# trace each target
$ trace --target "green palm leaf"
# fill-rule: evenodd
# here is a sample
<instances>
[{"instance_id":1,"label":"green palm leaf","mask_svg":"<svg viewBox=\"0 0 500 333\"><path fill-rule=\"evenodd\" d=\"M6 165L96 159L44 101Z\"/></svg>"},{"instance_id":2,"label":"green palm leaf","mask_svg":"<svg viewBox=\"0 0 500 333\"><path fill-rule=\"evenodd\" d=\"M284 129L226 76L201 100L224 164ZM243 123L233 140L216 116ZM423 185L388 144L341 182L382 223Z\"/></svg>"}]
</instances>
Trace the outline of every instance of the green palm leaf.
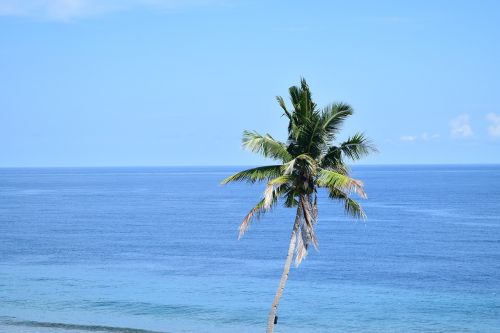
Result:
<instances>
[{"instance_id":1,"label":"green palm leaf","mask_svg":"<svg viewBox=\"0 0 500 333\"><path fill-rule=\"evenodd\" d=\"M362 198L366 200L367 196L363 188L363 183L359 180L354 179L344 174L334 171L324 169L320 169L318 177L316 181L317 186L326 188L331 189L337 189L348 192L355 192Z\"/></svg>"},{"instance_id":2,"label":"green palm leaf","mask_svg":"<svg viewBox=\"0 0 500 333\"><path fill-rule=\"evenodd\" d=\"M255 153L258 153L265 157L286 162L292 158L288 152L285 144L276 140L269 134L262 135L254 131L244 131L243 136L242 143L245 148Z\"/></svg>"},{"instance_id":3,"label":"green palm leaf","mask_svg":"<svg viewBox=\"0 0 500 333\"><path fill-rule=\"evenodd\" d=\"M351 106L347 104L343 103L334 103L329 105L323 109L321 114L322 122L322 127L324 131L325 135L325 141L334 140L340 130L343 123L347 118L353 114L353 110Z\"/></svg>"},{"instance_id":4,"label":"green palm leaf","mask_svg":"<svg viewBox=\"0 0 500 333\"><path fill-rule=\"evenodd\" d=\"M377 150L369 139L366 138L363 133L357 133L350 137L345 141L341 143L338 149L340 149L345 156L352 160L358 160L372 152L376 152Z\"/></svg>"},{"instance_id":5,"label":"green palm leaf","mask_svg":"<svg viewBox=\"0 0 500 333\"><path fill-rule=\"evenodd\" d=\"M339 200L344 203L344 210L346 214L359 219L366 219L366 215L361 206L358 202L352 199L344 192L338 189L333 188L329 188L328 190L330 198L334 200Z\"/></svg>"},{"instance_id":6,"label":"green palm leaf","mask_svg":"<svg viewBox=\"0 0 500 333\"><path fill-rule=\"evenodd\" d=\"M294 171L296 167L297 163L298 165L299 163L303 170L307 171L308 174L314 174L316 170L317 166L317 164L316 160L307 154L301 154L290 161L282 165L281 169L282 169L283 174L287 175L291 175Z\"/></svg>"},{"instance_id":7,"label":"green palm leaf","mask_svg":"<svg viewBox=\"0 0 500 333\"><path fill-rule=\"evenodd\" d=\"M280 176L281 174L282 165L272 165L268 166L258 167L239 172L223 180L220 184L227 184L231 182L244 181L251 183L254 183L258 181L267 180L275 178Z\"/></svg>"},{"instance_id":8,"label":"green palm leaf","mask_svg":"<svg viewBox=\"0 0 500 333\"><path fill-rule=\"evenodd\" d=\"M284 99L280 96L276 96L278 103L283 110L285 115L289 118L287 119L291 119L291 115L286 106Z\"/></svg>"}]
</instances>

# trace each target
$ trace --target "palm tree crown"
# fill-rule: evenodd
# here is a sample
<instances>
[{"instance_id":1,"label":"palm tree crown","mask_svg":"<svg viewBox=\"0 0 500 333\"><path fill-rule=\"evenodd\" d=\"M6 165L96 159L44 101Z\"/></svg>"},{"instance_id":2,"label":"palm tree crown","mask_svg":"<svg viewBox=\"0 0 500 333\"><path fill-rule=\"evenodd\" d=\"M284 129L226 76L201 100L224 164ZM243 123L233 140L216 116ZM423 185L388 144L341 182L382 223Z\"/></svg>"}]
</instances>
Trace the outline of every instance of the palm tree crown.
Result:
<instances>
[{"instance_id":1,"label":"palm tree crown","mask_svg":"<svg viewBox=\"0 0 500 333\"><path fill-rule=\"evenodd\" d=\"M269 134L262 135L253 131L245 131L243 135L243 146L251 151L280 162L278 164L258 167L239 172L225 179L222 183L225 184L236 181L256 182L266 180L267 184L263 198L245 217L240 225L239 238L244 234L252 220L276 205L279 199L283 198L285 207L297 207L297 215L296 222L298 226L296 235L295 264L298 266L307 253L307 249L311 243L316 247L317 241L314 230L317 217L317 188L324 188L328 191L329 197L342 202L346 213L356 218L364 218L365 214L357 201L350 197L353 192L362 198L367 198L361 181L351 178L344 160L357 160L376 149L362 133L357 133L340 143L336 141L343 122L354 113L350 105L342 103L333 103L321 109L312 101L310 89L303 78L300 87L294 86L288 88L293 109L287 107L282 97L277 97L278 102L288 120L288 138L286 144L275 139Z\"/></svg>"}]
</instances>

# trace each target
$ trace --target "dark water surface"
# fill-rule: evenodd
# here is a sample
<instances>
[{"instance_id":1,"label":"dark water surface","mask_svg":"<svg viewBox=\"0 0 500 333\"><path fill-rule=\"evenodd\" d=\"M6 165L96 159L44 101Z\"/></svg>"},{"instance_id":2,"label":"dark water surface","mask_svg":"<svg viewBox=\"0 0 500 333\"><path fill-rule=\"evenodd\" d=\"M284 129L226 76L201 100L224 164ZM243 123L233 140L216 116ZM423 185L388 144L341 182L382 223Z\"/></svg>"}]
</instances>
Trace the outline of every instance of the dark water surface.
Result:
<instances>
[{"instance_id":1,"label":"dark water surface","mask_svg":"<svg viewBox=\"0 0 500 333\"><path fill-rule=\"evenodd\" d=\"M223 187L218 183L237 168L209 168L156 168L0 169L0 332L186 332L264 332L267 315L284 262L294 211L279 208L254 224L242 240L237 241L238 223L260 197L263 185L234 185ZM320 244L320 252L312 251L299 269L293 269L281 304L277 332L500 332L500 166L364 166L355 168L355 176L364 179L369 198L363 205L369 218L366 222L355 222L346 218L338 204L321 197L317 232Z\"/></svg>"}]
</instances>

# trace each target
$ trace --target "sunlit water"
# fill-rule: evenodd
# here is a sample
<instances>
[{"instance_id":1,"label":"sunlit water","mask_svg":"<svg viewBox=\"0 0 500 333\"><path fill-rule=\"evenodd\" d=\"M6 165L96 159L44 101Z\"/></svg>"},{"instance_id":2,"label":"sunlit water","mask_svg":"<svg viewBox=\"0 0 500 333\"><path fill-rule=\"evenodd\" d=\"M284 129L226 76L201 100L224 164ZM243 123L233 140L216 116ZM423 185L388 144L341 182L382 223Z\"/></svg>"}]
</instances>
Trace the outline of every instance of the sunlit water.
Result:
<instances>
[{"instance_id":1,"label":"sunlit water","mask_svg":"<svg viewBox=\"0 0 500 333\"><path fill-rule=\"evenodd\" d=\"M89 168L85 169L0 169L0 332L118 332L143 333L147 331L179 333L264 332L267 314L281 273L293 220L294 210L279 208L254 224L242 240L236 240L239 222L261 195L262 185L234 185L223 187L218 183L236 168ZM500 166L355 167L355 176L364 179L370 199L363 203L369 219L365 222L346 219L338 203L321 198L317 232L320 244L319 252L312 251L300 267L292 270L279 311L278 332L500 332Z\"/></svg>"}]
</instances>

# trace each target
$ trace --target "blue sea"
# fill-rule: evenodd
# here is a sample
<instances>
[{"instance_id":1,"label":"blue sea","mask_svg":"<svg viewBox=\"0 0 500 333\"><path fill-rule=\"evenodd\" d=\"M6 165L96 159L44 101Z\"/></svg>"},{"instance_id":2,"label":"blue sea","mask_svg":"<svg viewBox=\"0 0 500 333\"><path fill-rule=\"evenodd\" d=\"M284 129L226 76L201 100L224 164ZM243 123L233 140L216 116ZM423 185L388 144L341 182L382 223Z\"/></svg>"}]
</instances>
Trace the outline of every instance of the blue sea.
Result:
<instances>
[{"instance_id":1,"label":"blue sea","mask_svg":"<svg viewBox=\"0 0 500 333\"><path fill-rule=\"evenodd\" d=\"M242 240L237 240L238 226L243 217L262 194L263 184L219 186L221 179L242 168L226 167L178 167L172 168L52 168L0 169L0 332L25 333L102 332L239 333L264 332L266 319L282 271L295 211L279 207L253 224ZM312 250L300 267L292 269L279 310L276 333L293 332L319 333L344 332L500 332L500 166L358 166L353 169L354 176L364 180L369 199L363 202L368 217L367 221L354 221L345 216L340 205L320 195L318 231L319 251Z\"/></svg>"}]
</instances>

